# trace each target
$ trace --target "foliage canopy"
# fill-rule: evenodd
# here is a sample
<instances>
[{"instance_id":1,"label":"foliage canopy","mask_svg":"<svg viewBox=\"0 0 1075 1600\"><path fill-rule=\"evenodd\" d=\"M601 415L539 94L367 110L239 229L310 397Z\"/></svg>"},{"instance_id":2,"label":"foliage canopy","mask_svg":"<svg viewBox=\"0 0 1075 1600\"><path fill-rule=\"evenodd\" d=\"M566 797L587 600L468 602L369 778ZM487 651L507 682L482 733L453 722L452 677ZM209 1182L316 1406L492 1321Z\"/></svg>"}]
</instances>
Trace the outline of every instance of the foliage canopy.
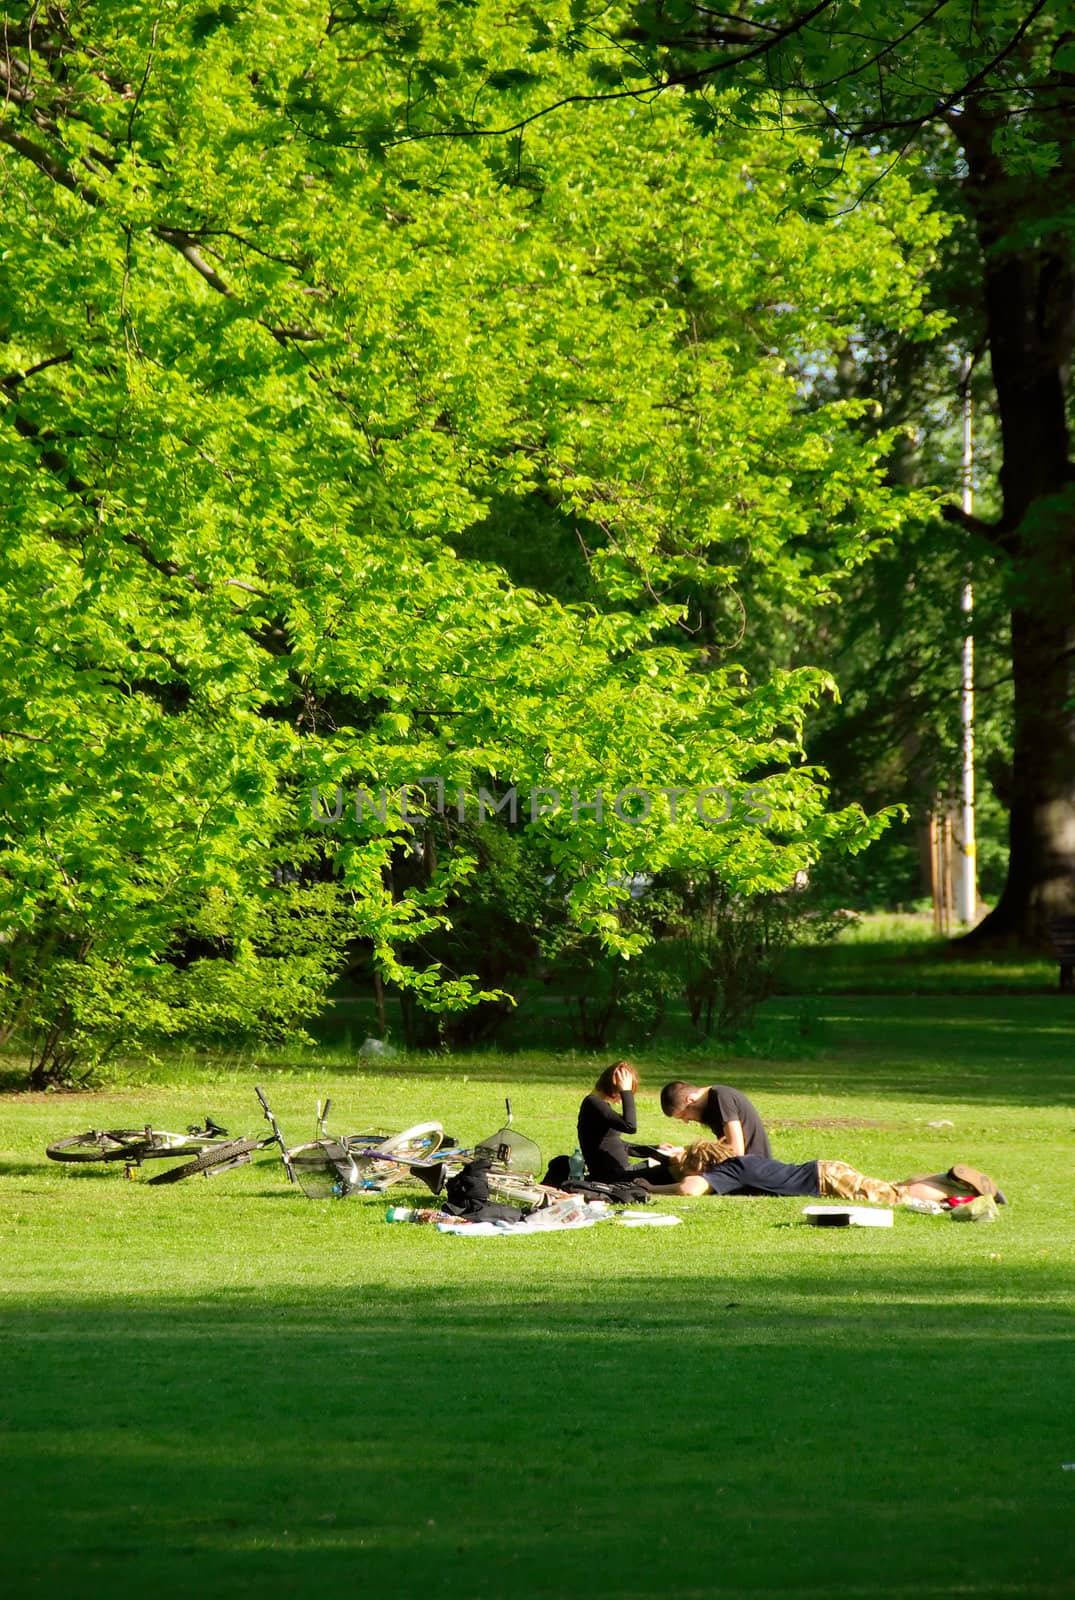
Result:
<instances>
[{"instance_id":1,"label":"foliage canopy","mask_svg":"<svg viewBox=\"0 0 1075 1600\"><path fill-rule=\"evenodd\" d=\"M833 683L816 664L749 674L736 652L755 592L813 607L928 499L885 483L890 436L855 427L869 401L808 399L801 372L827 364L862 318L881 313L924 338L923 275L942 229L906 181L822 238L788 204L789 166L728 117L717 159L681 96L646 105L613 101L588 122L547 121L540 149L467 140L394 142L403 67L412 99L466 90L476 62L501 101L525 113L544 36L571 8L507 29L498 6L406 6L366 21L258 1L243 8L74 4L61 13L8 4L0 133L2 312L0 327L0 471L3 481L0 896L6 1025L29 1031L44 1076L139 1033L285 1032L317 1006L350 941L368 940L384 973L442 1007L474 999L468 976L404 960L475 863L459 839L414 883L399 868L423 830L401 813L398 788L430 773L473 794L481 782L579 792L724 788L732 804L719 828L664 797L642 823L565 807L525 828L580 928L629 953L617 910L633 875L674 866L716 870L732 889L779 888L830 847L860 848L880 827L858 808L828 809L824 774L801 759L804 717ZM482 528L505 503L517 507L518 538L553 516L583 546L592 590L584 603L520 584L482 552ZM386 818L320 829L310 817L310 791L396 790ZM541 61L566 98L589 81L568 53ZM761 827L748 790L762 781L771 819ZM843 182L866 182L876 160L863 153Z\"/></svg>"}]
</instances>

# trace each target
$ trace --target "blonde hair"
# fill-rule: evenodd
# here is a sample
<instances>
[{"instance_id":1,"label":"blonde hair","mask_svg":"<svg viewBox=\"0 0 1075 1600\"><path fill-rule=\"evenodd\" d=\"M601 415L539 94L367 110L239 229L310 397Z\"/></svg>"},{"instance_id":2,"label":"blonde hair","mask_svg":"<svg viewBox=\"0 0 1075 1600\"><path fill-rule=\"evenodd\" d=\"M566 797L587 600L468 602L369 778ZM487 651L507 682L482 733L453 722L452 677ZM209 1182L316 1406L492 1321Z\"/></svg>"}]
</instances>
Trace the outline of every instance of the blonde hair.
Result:
<instances>
[{"instance_id":1,"label":"blonde hair","mask_svg":"<svg viewBox=\"0 0 1075 1600\"><path fill-rule=\"evenodd\" d=\"M707 1139L697 1141L686 1148L681 1156L673 1159L671 1163L676 1176L680 1178L690 1175L697 1175L709 1170L734 1157L736 1153L727 1139Z\"/></svg>"}]
</instances>

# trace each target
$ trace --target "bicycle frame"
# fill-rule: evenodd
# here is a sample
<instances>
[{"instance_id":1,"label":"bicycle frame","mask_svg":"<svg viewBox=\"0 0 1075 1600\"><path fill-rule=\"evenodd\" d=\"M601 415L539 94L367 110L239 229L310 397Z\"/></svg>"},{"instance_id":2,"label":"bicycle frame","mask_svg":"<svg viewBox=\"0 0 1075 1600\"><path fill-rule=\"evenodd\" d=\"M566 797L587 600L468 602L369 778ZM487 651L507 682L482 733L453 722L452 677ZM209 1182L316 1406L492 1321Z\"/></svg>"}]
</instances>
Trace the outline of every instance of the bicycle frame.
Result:
<instances>
[{"instance_id":1,"label":"bicycle frame","mask_svg":"<svg viewBox=\"0 0 1075 1600\"><path fill-rule=\"evenodd\" d=\"M400 1165L398 1156L386 1153L382 1179L376 1184L366 1183L363 1174L368 1168L367 1161L381 1144L393 1140L378 1131L342 1136L330 1135L325 1127L332 1100L317 1103L316 1139L293 1146L289 1146L262 1089L258 1086L255 1091L282 1157L289 1182L298 1185L310 1199L341 1198L370 1189L379 1190L395 1180L391 1169Z\"/></svg>"},{"instance_id":2,"label":"bicycle frame","mask_svg":"<svg viewBox=\"0 0 1075 1600\"><path fill-rule=\"evenodd\" d=\"M272 1137L279 1147L288 1182L293 1185L296 1181L291 1163L289 1150L278 1123L270 1107L260 1086L255 1086L255 1093L260 1104L265 1118L269 1123L272 1133Z\"/></svg>"}]
</instances>

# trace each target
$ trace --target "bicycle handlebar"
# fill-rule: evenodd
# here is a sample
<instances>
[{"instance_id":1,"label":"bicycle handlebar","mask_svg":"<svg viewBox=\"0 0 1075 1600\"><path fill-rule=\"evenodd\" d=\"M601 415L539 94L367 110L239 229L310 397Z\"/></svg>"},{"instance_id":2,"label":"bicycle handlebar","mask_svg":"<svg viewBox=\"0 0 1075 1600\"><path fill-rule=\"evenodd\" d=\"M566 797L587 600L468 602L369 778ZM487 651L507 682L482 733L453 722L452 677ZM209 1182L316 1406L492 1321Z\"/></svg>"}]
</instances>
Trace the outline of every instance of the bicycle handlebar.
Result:
<instances>
[{"instance_id":1,"label":"bicycle handlebar","mask_svg":"<svg viewBox=\"0 0 1075 1600\"><path fill-rule=\"evenodd\" d=\"M269 1105L260 1086L255 1085L255 1092L263 1111L264 1116L269 1123L274 1137L280 1149L283 1162L289 1183L295 1184L295 1179L287 1146L274 1114Z\"/></svg>"}]
</instances>

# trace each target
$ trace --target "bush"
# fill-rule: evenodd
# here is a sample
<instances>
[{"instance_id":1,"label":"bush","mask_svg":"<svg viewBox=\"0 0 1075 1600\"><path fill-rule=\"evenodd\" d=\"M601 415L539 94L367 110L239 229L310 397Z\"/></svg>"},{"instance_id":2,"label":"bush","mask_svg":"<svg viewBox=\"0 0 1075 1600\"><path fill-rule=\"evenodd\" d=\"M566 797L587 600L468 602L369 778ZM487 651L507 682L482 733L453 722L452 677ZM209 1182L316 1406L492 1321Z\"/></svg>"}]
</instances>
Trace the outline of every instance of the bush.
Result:
<instances>
[{"instance_id":1,"label":"bush","mask_svg":"<svg viewBox=\"0 0 1075 1600\"><path fill-rule=\"evenodd\" d=\"M732 1037L748 1026L758 1005L773 993L779 958L791 944L808 936L815 942L833 937L854 918L847 911L824 909L806 887L752 897L732 892L714 872L702 875L670 874L653 887L650 914L664 923L660 942L667 985L683 995L693 1026L704 1036Z\"/></svg>"}]
</instances>

